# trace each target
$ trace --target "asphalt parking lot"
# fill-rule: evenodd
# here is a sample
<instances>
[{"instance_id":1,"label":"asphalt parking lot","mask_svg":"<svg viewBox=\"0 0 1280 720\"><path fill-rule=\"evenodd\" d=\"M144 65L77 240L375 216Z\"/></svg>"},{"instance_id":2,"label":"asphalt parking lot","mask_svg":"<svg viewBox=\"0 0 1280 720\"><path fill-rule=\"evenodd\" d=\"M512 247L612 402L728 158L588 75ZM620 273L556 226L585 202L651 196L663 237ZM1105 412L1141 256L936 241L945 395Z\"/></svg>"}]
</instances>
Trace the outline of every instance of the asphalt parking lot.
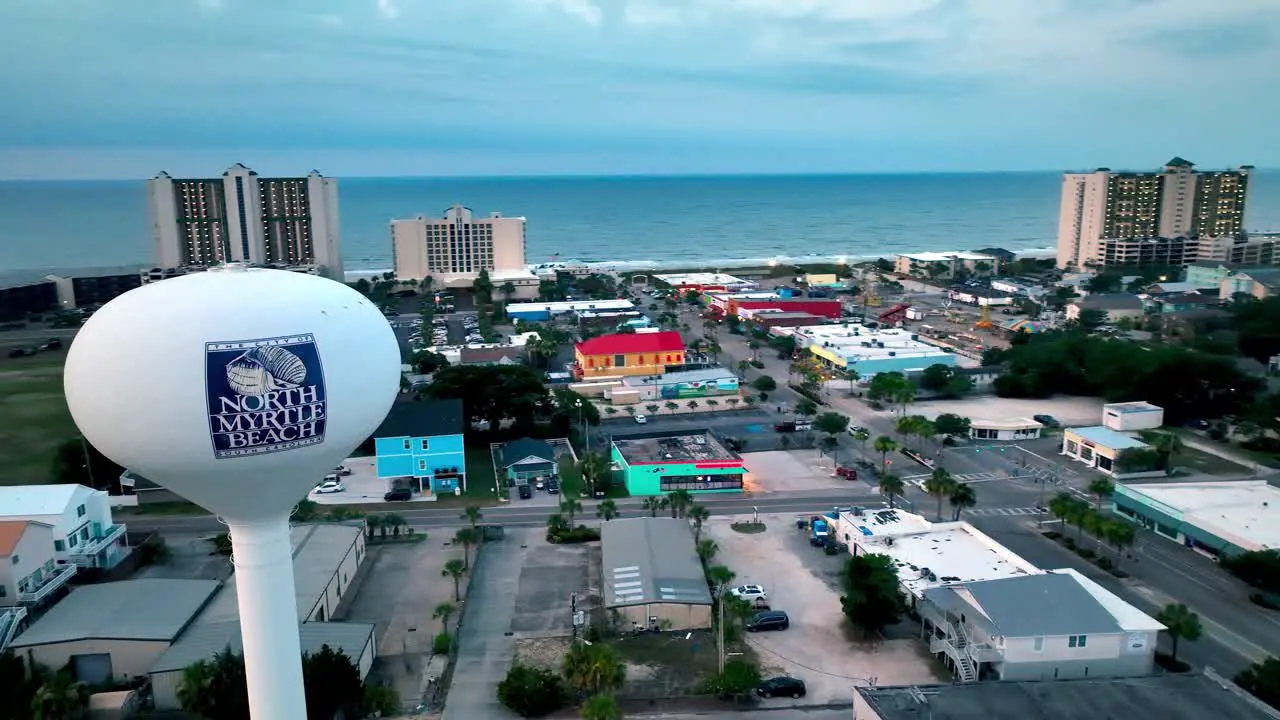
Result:
<instances>
[{"instance_id":1,"label":"asphalt parking lot","mask_svg":"<svg viewBox=\"0 0 1280 720\"><path fill-rule=\"evenodd\" d=\"M730 523L747 517L712 517L705 531L720 547L715 562L726 565L737 574L735 582L764 584L773 608L787 612L791 622L789 630L751 634L748 639L758 656L765 676L790 675L806 681L807 696L799 700L766 700L767 706L808 705L848 702L851 684L872 677L880 685L919 684L949 681L949 677L927 652L927 648L918 638L919 628L908 621L887 630L885 638L865 640L848 626L840 609L840 572L846 556L828 556L808 544L807 536L795 527L793 515L767 515L760 518L768 525L764 533L744 534L731 530Z\"/></svg>"},{"instance_id":2,"label":"asphalt parking lot","mask_svg":"<svg viewBox=\"0 0 1280 720\"><path fill-rule=\"evenodd\" d=\"M711 429L724 437L744 440L746 452L783 449L781 435L773 430L774 424L785 418L765 409L751 409L713 412L686 413L671 415L646 413L646 424L640 425L629 415L622 415L611 418L604 416L595 434L607 446L607 438L615 433L620 435L669 431L674 432L686 432L699 429ZM790 433L788 447L796 447L800 436Z\"/></svg>"},{"instance_id":3,"label":"asphalt parking lot","mask_svg":"<svg viewBox=\"0 0 1280 720\"><path fill-rule=\"evenodd\" d=\"M592 599L591 567L599 562L599 547L593 544L575 545L554 545L546 542L541 532L533 532L526 541L528 548L520 573L511 629L517 639L568 636L572 631L571 594L578 593L579 610L589 610L598 598Z\"/></svg>"},{"instance_id":4,"label":"asphalt parking lot","mask_svg":"<svg viewBox=\"0 0 1280 720\"><path fill-rule=\"evenodd\" d=\"M744 455L744 463L749 472L745 480L750 492L798 492L820 490L840 490L849 487L849 481L833 476L833 465L830 457L820 457L818 450L799 450L749 452Z\"/></svg>"}]
</instances>

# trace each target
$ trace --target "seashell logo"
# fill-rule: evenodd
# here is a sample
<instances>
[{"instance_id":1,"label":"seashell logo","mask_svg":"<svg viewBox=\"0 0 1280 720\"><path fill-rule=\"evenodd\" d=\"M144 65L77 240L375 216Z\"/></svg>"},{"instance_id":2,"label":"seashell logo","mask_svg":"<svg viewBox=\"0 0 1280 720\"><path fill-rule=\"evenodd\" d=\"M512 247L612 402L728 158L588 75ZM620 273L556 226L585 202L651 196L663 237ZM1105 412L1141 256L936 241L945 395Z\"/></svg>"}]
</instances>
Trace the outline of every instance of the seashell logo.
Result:
<instances>
[{"instance_id":1,"label":"seashell logo","mask_svg":"<svg viewBox=\"0 0 1280 720\"><path fill-rule=\"evenodd\" d=\"M222 459L278 452L321 443L324 439L327 399L323 371L313 335L303 334L287 337L206 343L206 393L211 436L215 457Z\"/></svg>"}]
</instances>

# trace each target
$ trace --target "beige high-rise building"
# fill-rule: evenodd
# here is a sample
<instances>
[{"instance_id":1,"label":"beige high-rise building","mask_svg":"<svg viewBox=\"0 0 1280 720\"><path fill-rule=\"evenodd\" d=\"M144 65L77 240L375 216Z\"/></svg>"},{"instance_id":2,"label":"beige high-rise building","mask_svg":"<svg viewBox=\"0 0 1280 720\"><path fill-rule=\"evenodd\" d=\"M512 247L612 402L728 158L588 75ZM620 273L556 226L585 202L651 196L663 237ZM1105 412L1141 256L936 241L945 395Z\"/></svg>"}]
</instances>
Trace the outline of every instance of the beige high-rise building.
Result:
<instances>
[{"instance_id":1,"label":"beige high-rise building","mask_svg":"<svg viewBox=\"0 0 1280 720\"><path fill-rule=\"evenodd\" d=\"M155 261L159 269L207 267L227 262L314 268L317 272L339 281L344 281L339 238L337 179L324 177L316 170L301 178L264 178L239 163L226 171L221 178L176 179L163 172L147 182L149 212L152 225Z\"/></svg>"},{"instance_id":2,"label":"beige high-rise building","mask_svg":"<svg viewBox=\"0 0 1280 720\"><path fill-rule=\"evenodd\" d=\"M474 217L470 209L459 204L447 209L441 218L418 217L391 221L390 228L396 278L403 280L420 280L430 276L438 287L470 287L481 271L488 271L492 278L533 278L526 265L525 217L505 217L496 212L481 218Z\"/></svg>"},{"instance_id":3,"label":"beige high-rise building","mask_svg":"<svg viewBox=\"0 0 1280 720\"><path fill-rule=\"evenodd\" d=\"M1248 242L1244 238L1244 218L1251 165L1234 170L1197 171L1192 163L1176 156L1156 172L1114 172L1104 167L1089 173L1064 174L1057 244L1057 265L1062 268L1102 267L1118 265L1184 265L1198 260L1202 244L1219 249L1223 243Z\"/></svg>"}]
</instances>

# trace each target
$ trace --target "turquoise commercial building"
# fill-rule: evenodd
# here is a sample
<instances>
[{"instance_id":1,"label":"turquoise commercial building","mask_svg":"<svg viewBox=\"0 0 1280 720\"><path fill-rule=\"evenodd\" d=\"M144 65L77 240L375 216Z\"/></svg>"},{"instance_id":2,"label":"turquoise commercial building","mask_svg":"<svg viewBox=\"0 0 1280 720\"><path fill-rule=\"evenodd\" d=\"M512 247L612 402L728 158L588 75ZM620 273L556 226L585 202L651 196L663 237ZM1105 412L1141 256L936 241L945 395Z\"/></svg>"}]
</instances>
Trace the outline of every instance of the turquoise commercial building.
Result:
<instances>
[{"instance_id":1,"label":"turquoise commercial building","mask_svg":"<svg viewBox=\"0 0 1280 720\"><path fill-rule=\"evenodd\" d=\"M374 435L377 476L387 482L387 489L408 488L415 494L459 494L466 489L466 470L464 436L465 421L462 402L456 399L427 401L407 400L397 402Z\"/></svg>"},{"instance_id":2,"label":"turquoise commercial building","mask_svg":"<svg viewBox=\"0 0 1280 720\"><path fill-rule=\"evenodd\" d=\"M723 444L718 437L706 430L691 430L677 433L659 432L616 435L611 438L611 459L619 468L628 493L633 496L665 495L678 490L686 490L693 494L738 493L743 490L745 470L742 458Z\"/></svg>"},{"instance_id":3,"label":"turquoise commercial building","mask_svg":"<svg viewBox=\"0 0 1280 720\"><path fill-rule=\"evenodd\" d=\"M1138 524L1171 541L1218 556L1229 556L1249 551L1280 549L1280 490L1263 480L1169 483L1132 483L1118 484L1112 497L1115 513Z\"/></svg>"}]
</instances>

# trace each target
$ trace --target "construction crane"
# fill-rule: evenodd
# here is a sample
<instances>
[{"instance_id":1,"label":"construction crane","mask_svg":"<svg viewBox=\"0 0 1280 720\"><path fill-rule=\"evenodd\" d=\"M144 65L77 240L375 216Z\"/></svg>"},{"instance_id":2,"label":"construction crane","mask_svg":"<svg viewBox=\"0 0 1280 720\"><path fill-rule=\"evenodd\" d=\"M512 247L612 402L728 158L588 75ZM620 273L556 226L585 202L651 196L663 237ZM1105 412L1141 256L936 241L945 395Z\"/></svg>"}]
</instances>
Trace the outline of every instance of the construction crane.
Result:
<instances>
[{"instance_id":1,"label":"construction crane","mask_svg":"<svg viewBox=\"0 0 1280 720\"><path fill-rule=\"evenodd\" d=\"M980 318L974 325L974 329L991 329L994 325L991 318L989 305L982 305Z\"/></svg>"}]
</instances>

